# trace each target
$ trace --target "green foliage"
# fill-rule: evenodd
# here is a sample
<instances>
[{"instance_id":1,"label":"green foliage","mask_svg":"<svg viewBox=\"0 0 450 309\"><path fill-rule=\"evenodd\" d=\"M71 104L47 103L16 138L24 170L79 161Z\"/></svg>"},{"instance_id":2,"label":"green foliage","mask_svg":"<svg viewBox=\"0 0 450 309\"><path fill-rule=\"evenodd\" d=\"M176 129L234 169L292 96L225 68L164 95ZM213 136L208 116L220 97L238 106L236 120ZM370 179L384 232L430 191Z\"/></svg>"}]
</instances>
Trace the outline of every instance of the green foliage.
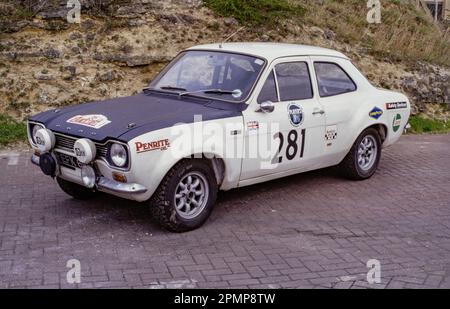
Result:
<instances>
[{"instance_id":1,"label":"green foliage","mask_svg":"<svg viewBox=\"0 0 450 309\"><path fill-rule=\"evenodd\" d=\"M283 19L295 17L300 17L304 15L305 11L304 7L299 4L294 4L286 0L204 0L204 4L221 16L228 17L233 17L241 23L247 25L255 25L253 26L264 25L268 26L276 24L277 20L283 18Z\"/></svg>"},{"instance_id":2,"label":"green foliage","mask_svg":"<svg viewBox=\"0 0 450 309\"><path fill-rule=\"evenodd\" d=\"M446 132L450 132L450 121L437 120L423 117L424 116L411 116L409 120L411 126L410 133L433 133Z\"/></svg>"},{"instance_id":3,"label":"green foliage","mask_svg":"<svg viewBox=\"0 0 450 309\"><path fill-rule=\"evenodd\" d=\"M324 29L329 29L336 33L337 40L350 44L364 47L369 53L382 59L390 58L396 61L414 62L419 60L444 65L450 65L450 34L442 31L434 24L432 19L421 9L416 6L415 1L387 0L383 2L381 15L382 19L381 24L369 24L366 19L368 11L367 1L355 0L324 0L320 1L304 0L204 0L205 5L218 15L224 17L233 17L244 25L264 27L269 30L278 29L279 32L286 29L279 27L281 21L289 20L300 25L314 25Z\"/></svg>"},{"instance_id":4,"label":"green foliage","mask_svg":"<svg viewBox=\"0 0 450 309\"><path fill-rule=\"evenodd\" d=\"M25 141L27 137L26 129L26 125L24 123L15 121L14 119L6 115L0 114L0 146L4 146L10 143L18 141Z\"/></svg>"}]
</instances>

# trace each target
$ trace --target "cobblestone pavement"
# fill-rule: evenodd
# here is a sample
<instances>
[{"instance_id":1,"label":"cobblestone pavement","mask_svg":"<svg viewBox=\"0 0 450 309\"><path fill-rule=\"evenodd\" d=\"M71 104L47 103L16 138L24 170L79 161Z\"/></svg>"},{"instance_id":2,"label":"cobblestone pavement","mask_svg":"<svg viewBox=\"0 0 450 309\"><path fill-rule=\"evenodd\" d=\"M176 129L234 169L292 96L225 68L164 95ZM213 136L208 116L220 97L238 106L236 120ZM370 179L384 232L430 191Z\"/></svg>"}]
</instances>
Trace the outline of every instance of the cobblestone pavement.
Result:
<instances>
[{"instance_id":1,"label":"cobblestone pavement","mask_svg":"<svg viewBox=\"0 0 450 309\"><path fill-rule=\"evenodd\" d=\"M360 182L347 181L339 177L333 168L312 172L220 194L213 215L203 228L186 234L170 234L152 223L145 205L102 195L93 201L83 202L73 200L60 191L55 183L29 162L29 153L0 153L0 288L99 288L110 287L155 288L167 287L236 288L450 288L450 135L404 136L400 142L384 151L379 171L371 180ZM81 261L82 283L73 285L66 283L67 261L73 257ZM381 283L372 285L367 283L368 259L378 259L381 264Z\"/></svg>"}]
</instances>

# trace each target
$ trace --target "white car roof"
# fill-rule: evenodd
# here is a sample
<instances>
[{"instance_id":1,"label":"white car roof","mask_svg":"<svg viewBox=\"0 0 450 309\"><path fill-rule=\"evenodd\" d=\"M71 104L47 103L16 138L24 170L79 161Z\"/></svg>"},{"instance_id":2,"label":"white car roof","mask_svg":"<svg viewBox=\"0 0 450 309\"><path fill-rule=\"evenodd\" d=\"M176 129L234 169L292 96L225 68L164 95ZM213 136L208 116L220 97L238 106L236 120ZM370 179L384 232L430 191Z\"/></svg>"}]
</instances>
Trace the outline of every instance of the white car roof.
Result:
<instances>
[{"instance_id":1,"label":"white car roof","mask_svg":"<svg viewBox=\"0 0 450 309\"><path fill-rule=\"evenodd\" d=\"M269 62L277 58L292 56L326 56L343 58L348 59L348 57L338 51L314 46L293 44L279 43L269 43L247 42L241 43L221 43L201 45L191 47L187 50L204 50L225 51L246 54L257 56L267 59Z\"/></svg>"}]
</instances>

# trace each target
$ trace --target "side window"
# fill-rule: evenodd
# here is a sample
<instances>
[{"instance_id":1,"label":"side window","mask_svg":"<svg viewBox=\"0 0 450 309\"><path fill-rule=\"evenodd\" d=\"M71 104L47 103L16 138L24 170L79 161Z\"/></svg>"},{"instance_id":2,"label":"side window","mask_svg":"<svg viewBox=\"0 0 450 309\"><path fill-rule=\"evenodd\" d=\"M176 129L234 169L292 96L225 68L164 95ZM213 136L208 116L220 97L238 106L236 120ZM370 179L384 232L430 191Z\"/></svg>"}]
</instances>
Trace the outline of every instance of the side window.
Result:
<instances>
[{"instance_id":1,"label":"side window","mask_svg":"<svg viewBox=\"0 0 450 309\"><path fill-rule=\"evenodd\" d=\"M259 104L264 102L266 101L277 102L278 100L277 92L276 87L274 74L273 70L268 77L262 88L257 100Z\"/></svg>"},{"instance_id":2,"label":"side window","mask_svg":"<svg viewBox=\"0 0 450 309\"><path fill-rule=\"evenodd\" d=\"M290 63L283 63L276 65L275 70L277 78L279 88L280 96L280 101L298 100L309 99L313 97L313 94L311 81L307 63L303 62L292 62Z\"/></svg>"},{"instance_id":3,"label":"side window","mask_svg":"<svg viewBox=\"0 0 450 309\"><path fill-rule=\"evenodd\" d=\"M354 91L356 90L356 85L346 72L338 65L334 63L322 62L315 62L314 65L316 73L320 96L325 97L332 96Z\"/></svg>"}]
</instances>

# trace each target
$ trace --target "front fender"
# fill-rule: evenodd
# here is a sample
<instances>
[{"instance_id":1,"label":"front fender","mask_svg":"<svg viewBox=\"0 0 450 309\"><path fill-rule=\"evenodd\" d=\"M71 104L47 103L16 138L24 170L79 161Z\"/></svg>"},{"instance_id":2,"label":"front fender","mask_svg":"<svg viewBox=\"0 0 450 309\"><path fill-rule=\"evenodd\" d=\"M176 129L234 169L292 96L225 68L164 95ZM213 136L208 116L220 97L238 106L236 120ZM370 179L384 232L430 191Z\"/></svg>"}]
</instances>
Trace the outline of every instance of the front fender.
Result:
<instances>
[{"instance_id":1,"label":"front fender","mask_svg":"<svg viewBox=\"0 0 450 309\"><path fill-rule=\"evenodd\" d=\"M224 119L190 124L182 124L143 134L129 141L131 164L130 174L133 182L139 183L145 186L148 191L135 197L136 200L143 201L148 200L153 194L166 174L176 163L185 158L205 158L210 159L217 158L223 161L224 168L221 189L226 190L236 187L238 183L241 169L243 140L241 135L230 135L231 131L244 131L241 117ZM228 152L231 144L236 145L235 152L231 156Z\"/></svg>"}]
</instances>

